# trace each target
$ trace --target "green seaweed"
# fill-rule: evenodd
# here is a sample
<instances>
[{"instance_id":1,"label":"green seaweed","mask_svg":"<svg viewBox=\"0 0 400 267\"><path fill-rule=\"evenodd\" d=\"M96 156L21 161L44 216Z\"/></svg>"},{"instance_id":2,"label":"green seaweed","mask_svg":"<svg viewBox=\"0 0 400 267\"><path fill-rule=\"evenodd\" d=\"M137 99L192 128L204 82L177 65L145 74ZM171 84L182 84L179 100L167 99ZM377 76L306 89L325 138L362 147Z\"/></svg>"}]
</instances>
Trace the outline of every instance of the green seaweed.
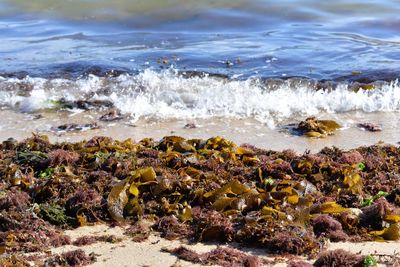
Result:
<instances>
[{"instance_id":1,"label":"green seaweed","mask_svg":"<svg viewBox=\"0 0 400 267\"><path fill-rule=\"evenodd\" d=\"M377 261L373 256L369 255L367 255L364 260L363 265L363 267L376 267L377 265Z\"/></svg>"},{"instance_id":2,"label":"green seaweed","mask_svg":"<svg viewBox=\"0 0 400 267\"><path fill-rule=\"evenodd\" d=\"M72 218L66 215L65 212L65 208L62 207L56 204L40 204L39 207L39 215L45 220L50 222L51 224L59 226L65 225L73 220L72 219Z\"/></svg>"}]
</instances>

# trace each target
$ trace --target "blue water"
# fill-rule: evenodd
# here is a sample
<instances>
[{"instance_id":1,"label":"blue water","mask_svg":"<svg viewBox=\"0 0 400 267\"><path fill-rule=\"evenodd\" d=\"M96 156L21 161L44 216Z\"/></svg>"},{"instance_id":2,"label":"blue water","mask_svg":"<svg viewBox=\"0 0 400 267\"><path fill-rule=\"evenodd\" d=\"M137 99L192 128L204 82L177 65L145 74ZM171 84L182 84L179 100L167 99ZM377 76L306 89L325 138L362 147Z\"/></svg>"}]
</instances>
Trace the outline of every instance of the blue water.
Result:
<instances>
[{"instance_id":1,"label":"blue water","mask_svg":"<svg viewBox=\"0 0 400 267\"><path fill-rule=\"evenodd\" d=\"M364 0L334 1L301 0L271 1L193 1L181 0L159 1L131 1L79 0L61 1L39 0L35 1L17 0L1 0L0 5L0 72L2 76L73 77L78 76L88 70L97 70L98 74L105 70L114 69L135 73L148 69L159 70L171 68L181 71L194 71L225 75L236 78L261 77L287 77L298 76L321 80L350 80L354 79L393 80L397 78L400 68L400 2L395 0L369 1Z\"/></svg>"}]
</instances>

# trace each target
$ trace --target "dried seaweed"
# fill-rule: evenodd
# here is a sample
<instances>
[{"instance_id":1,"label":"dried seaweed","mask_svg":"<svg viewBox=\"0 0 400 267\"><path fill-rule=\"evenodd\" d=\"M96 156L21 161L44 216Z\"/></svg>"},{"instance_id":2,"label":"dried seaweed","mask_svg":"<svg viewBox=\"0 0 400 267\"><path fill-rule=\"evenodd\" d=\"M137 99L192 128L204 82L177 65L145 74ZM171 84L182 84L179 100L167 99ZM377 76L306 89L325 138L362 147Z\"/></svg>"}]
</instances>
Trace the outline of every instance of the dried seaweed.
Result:
<instances>
[{"instance_id":1,"label":"dried seaweed","mask_svg":"<svg viewBox=\"0 0 400 267\"><path fill-rule=\"evenodd\" d=\"M314 267L329 267L333 266L354 267L363 267L364 263L365 257L348 252L341 249L336 250L324 252L323 252L314 263Z\"/></svg>"},{"instance_id":2,"label":"dried seaweed","mask_svg":"<svg viewBox=\"0 0 400 267\"><path fill-rule=\"evenodd\" d=\"M261 266L269 262L263 260L256 256L250 255L230 247L219 247L209 252L200 254L194 251L182 246L174 249L170 249L164 248L163 251L168 252L176 256L181 259L195 263L199 263L203 265L218 265L226 267L235 266L241 266L254 267Z\"/></svg>"},{"instance_id":3,"label":"dried seaweed","mask_svg":"<svg viewBox=\"0 0 400 267\"><path fill-rule=\"evenodd\" d=\"M308 233L301 232L301 230L295 228L288 232L278 232L274 234L270 240L268 240L267 247L270 252L277 254L284 254L286 253L298 255L305 254L313 255L316 251L317 243L313 236Z\"/></svg>"},{"instance_id":4,"label":"dried seaweed","mask_svg":"<svg viewBox=\"0 0 400 267\"><path fill-rule=\"evenodd\" d=\"M133 242L142 242L148 239L150 235L150 227L146 225L143 223L137 222L128 228L125 232L125 234L131 237Z\"/></svg>"},{"instance_id":5,"label":"dried seaweed","mask_svg":"<svg viewBox=\"0 0 400 267\"><path fill-rule=\"evenodd\" d=\"M185 237L189 235L190 231L190 229L188 225L184 223L179 222L177 218L176 217L171 215L172 216L167 216L160 219L154 226L154 228L161 232L161 236L169 240L171 240Z\"/></svg>"},{"instance_id":6,"label":"dried seaweed","mask_svg":"<svg viewBox=\"0 0 400 267\"><path fill-rule=\"evenodd\" d=\"M192 241L238 242L243 245L258 246L277 254L293 254L313 256L319 251L320 243L327 238L332 241L351 240L398 239L397 231L400 220L400 194L398 183L400 172L400 147L378 145L345 151L335 148L325 148L319 153L298 155L292 151L278 152L260 149L249 145L238 146L232 142L221 137L216 137L205 140L168 136L158 141L151 139L118 141L108 137L95 137L85 142L51 144L45 136L35 135L21 142L11 140L1 143L0 172L0 237L5 240L3 248L7 252L25 252L38 251L71 242L60 232L64 229L97 222L131 224L126 233L138 242L145 240L152 230L160 232L163 237L170 239L188 239ZM152 227L145 226L144 221L150 218Z\"/></svg>"},{"instance_id":7,"label":"dried seaweed","mask_svg":"<svg viewBox=\"0 0 400 267\"><path fill-rule=\"evenodd\" d=\"M88 255L81 249L80 249L72 251L66 252L60 255L56 255L46 260L44 264L46 266L56 267L57 266L83 266L91 264L95 262L96 261L96 257L93 253Z\"/></svg>"},{"instance_id":8,"label":"dried seaweed","mask_svg":"<svg viewBox=\"0 0 400 267\"><path fill-rule=\"evenodd\" d=\"M0 266L5 267L16 267L14 266L23 267L28 267L32 265L26 260L25 260L23 256L19 255L10 255L4 256L0 254Z\"/></svg>"},{"instance_id":9,"label":"dried seaweed","mask_svg":"<svg viewBox=\"0 0 400 267\"><path fill-rule=\"evenodd\" d=\"M96 236L90 236L84 235L86 236L82 236L76 239L72 244L76 246L83 246L90 245L97 242L97 240Z\"/></svg>"},{"instance_id":10,"label":"dried seaweed","mask_svg":"<svg viewBox=\"0 0 400 267\"><path fill-rule=\"evenodd\" d=\"M303 261L290 261L287 263L287 267L312 267L313 265L307 262Z\"/></svg>"},{"instance_id":11,"label":"dried seaweed","mask_svg":"<svg viewBox=\"0 0 400 267\"><path fill-rule=\"evenodd\" d=\"M84 246L93 244L97 242L117 243L123 240L113 235L106 235L96 236L92 236L84 235L86 236L82 236L76 239L72 244L76 246Z\"/></svg>"}]
</instances>

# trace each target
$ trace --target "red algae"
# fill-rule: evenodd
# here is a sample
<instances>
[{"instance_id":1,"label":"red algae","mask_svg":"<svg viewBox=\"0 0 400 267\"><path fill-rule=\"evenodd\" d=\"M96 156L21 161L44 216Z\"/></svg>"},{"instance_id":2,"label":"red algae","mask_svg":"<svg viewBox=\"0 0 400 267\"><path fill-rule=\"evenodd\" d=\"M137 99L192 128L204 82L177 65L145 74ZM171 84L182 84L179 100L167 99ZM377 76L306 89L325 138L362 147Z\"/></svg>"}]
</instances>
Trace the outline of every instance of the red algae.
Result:
<instances>
[{"instance_id":1,"label":"red algae","mask_svg":"<svg viewBox=\"0 0 400 267\"><path fill-rule=\"evenodd\" d=\"M83 246L90 245L97 242L97 240L95 236L81 236L72 243L73 245L78 246Z\"/></svg>"},{"instance_id":2,"label":"red algae","mask_svg":"<svg viewBox=\"0 0 400 267\"><path fill-rule=\"evenodd\" d=\"M170 249L164 248L163 251L168 252L176 256L181 259L195 263L199 263L203 265L218 265L226 267L232 266L236 266L257 267L271 262L262 259L256 256L250 255L233 248L229 247L219 247L209 252L200 254L185 247L181 246L174 249Z\"/></svg>"},{"instance_id":3,"label":"red algae","mask_svg":"<svg viewBox=\"0 0 400 267\"><path fill-rule=\"evenodd\" d=\"M358 255L339 249L338 250L328 251L321 254L315 262L314 265L316 267L329 267L333 266L354 267L363 267L364 265L364 261L365 257Z\"/></svg>"},{"instance_id":4,"label":"red algae","mask_svg":"<svg viewBox=\"0 0 400 267\"><path fill-rule=\"evenodd\" d=\"M313 265L307 262L303 261L290 261L287 263L287 267L312 267Z\"/></svg>"},{"instance_id":5,"label":"red algae","mask_svg":"<svg viewBox=\"0 0 400 267\"><path fill-rule=\"evenodd\" d=\"M90 236L86 235L78 238L73 242L72 243L73 245L78 246L85 246L93 244L97 242L117 243L123 240L113 235L108 235L94 236Z\"/></svg>"},{"instance_id":6,"label":"red algae","mask_svg":"<svg viewBox=\"0 0 400 267\"><path fill-rule=\"evenodd\" d=\"M85 266L93 263L96 261L96 257L93 255L87 255L82 249L78 249L76 250L75 250L63 253L60 255L56 255L46 260L44 265L47 266Z\"/></svg>"},{"instance_id":7,"label":"red algae","mask_svg":"<svg viewBox=\"0 0 400 267\"><path fill-rule=\"evenodd\" d=\"M48 156L49 160L51 165L55 166L56 165L64 164L68 165L74 163L79 160L79 154L73 151L69 151L62 149L57 149L52 151L48 154Z\"/></svg>"},{"instance_id":8,"label":"red algae","mask_svg":"<svg viewBox=\"0 0 400 267\"><path fill-rule=\"evenodd\" d=\"M326 237L335 242L342 241L344 241L348 239L348 235L343 232L342 225L341 223L328 215L324 214L319 216L312 221L314 233L315 233L317 237L323 236Z\"/></svg>"},{"instance_id":9,"label":"red algae","mask_svg":"<svg viewBox=\"0 0 400 267\"><path fill-rule=\"evenodd\" d=\"M152 231L157 231L166 239L186 239L194 241L236 242L243 246L260 247L271 253L285 255L292 254L313 257L319 253L320 243L327 239L334 242L343 240L360 241L379 239L397 239L398 235L389 234L398 227L400 204L400 190L397 182L400 172L400 148L393 145L362 147L347 152L336 148L326 148L315 154L306 153L299 155L290 150L281 152L267 150L248 145L239 146L219 136L205 140L168 136L159 141L144 139L139 142L114 140L108 137L94 137L88 141L52 144L45 136L35 135L21 142L4 141L0 146L0 235L5 253L43 251L51 247L70 243L70 239L62 234L63 230L97 222L111 224L131 224L125 234L137 242L145 241ZM75 245L86 245L96 241L107 242L118 242L115 238L94 239L89 236L75 241ZM336 254L326 254L321 264L338 261ZM146 220L152 221L149 225L142 224ZM249 267L253 264L249 257Z\"/></svg>"}]
</instances>

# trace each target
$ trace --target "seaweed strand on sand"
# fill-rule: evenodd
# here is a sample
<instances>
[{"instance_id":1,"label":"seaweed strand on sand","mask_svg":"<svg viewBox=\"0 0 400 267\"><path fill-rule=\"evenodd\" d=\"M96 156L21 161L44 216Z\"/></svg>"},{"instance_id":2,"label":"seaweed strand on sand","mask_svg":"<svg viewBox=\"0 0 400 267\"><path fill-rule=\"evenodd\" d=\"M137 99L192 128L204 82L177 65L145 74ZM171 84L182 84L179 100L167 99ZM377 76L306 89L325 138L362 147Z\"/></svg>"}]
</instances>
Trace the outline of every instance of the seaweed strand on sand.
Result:
<instances>
[{"instance_id":1,"label":"seaweed strand on sand","mask_svg":"<svg viewBox=\"0 0 400 267\"><path fill-rule=\"evenodd\" d=\"M71 243L70 239L63 234L63 230L100 222L112 224L133 224L126 234L139 242L146 239L151 231L158 231L167 239L186 239L196 242L214 241L221 242L237 242L244 245L261 247L268 253L304 255L314 258L321 252L321 244L328 239L332 242L347 240L354 242L376 240L400 240L400 189L399 185L400 167L400 148L392 145L377 145L345 151L335 148L326 148L317 153L299 155L289 150L280 152L261 149L248 145L239 146L221 137L214 137L207 140L187 139L176 136L167 136L159 141L147 138L137 142L130 140L120 141L107 137L94 137L90 140L73 143L51 143L46 136L34 135L21 142L3 142L0 146L0 228L2 261L11 254L40 251Z\"/></svg>"}]
</instances>

